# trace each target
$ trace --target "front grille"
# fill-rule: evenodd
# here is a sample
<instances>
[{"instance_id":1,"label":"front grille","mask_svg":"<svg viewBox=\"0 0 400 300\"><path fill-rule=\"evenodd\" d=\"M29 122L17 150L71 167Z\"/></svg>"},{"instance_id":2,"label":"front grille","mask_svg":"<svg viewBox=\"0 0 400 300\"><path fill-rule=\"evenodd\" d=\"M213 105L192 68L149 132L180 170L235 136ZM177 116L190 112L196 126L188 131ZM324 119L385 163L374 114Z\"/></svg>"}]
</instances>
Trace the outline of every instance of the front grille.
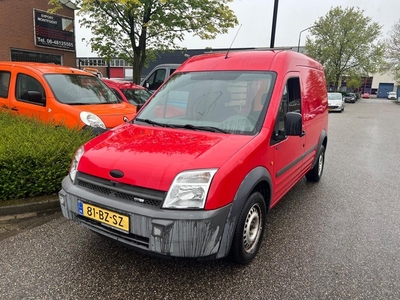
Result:
<instances>
[{"instance_id":1,"label":"front grille","mask_svg":"<svg viewBox=\"0 0 400 300\"><path fill-rule=\"evenodd\" d=\"M76 215L76 218L85 225L89 227L90 228L95 228L100 231L108 234L112 236L117 236L119 240L123 240L129 244L130 244L146 248L148 249L149 245L149 238L130 233L129 234L123 233L110 227L107 227L96 221L85 218L79 215Z\"/></svg>"},{"instance_id":2,"label":"front grille","mask_svg":"<svg viewBox=\"0 0 400 300\"><path fill-rule=\"evenodd\" d=\"M155 190L129 185L108 180L96 177L81 172L77 172L76 184L81 187L92 192L102 195L125 200L132 201L146 205L161 207L163 201L166 195L164 191Z\"/></svg>"}]
</instances>

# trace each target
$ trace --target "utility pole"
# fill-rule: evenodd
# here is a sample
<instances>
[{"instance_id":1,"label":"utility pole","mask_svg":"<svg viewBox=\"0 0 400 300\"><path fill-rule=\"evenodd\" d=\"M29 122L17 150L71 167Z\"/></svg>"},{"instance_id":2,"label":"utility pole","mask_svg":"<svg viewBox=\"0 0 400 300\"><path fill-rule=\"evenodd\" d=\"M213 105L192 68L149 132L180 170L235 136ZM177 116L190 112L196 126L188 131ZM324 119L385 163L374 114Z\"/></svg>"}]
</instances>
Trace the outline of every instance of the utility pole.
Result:
<instances>
[{"instance_id":1,"label":"utility pole","mask_svg":"<svg viewBox=\"0 0 400 300\"><path fill-rule=\"evenodd\" d=\"M276 26L277 16L278 8L278 4L279 0L275 0L274 3L273 20L272 25L271 40L270 44L270 48L274 48L275 36Z\"/></svg>"}]
</instances>

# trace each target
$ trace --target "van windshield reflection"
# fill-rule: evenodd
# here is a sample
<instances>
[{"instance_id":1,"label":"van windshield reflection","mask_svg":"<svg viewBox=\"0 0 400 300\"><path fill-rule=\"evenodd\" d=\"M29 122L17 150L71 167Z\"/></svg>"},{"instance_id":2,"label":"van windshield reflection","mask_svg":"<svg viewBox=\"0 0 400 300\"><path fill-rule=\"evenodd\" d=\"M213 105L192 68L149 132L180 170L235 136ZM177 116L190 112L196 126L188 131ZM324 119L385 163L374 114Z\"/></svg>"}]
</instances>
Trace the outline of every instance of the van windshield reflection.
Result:
<instances>
[{"instance_id":1,"label":"van windshield reflection","mask_svg":"<svg viewBox=\"0 0 400 300\"><path fill-rule=\"evenodd\" d=\"M276 74L271 72L216 71L214 72L199 72L175 74L154 96L138 114L136 121L149 120L162 124L170 124L176 127L192 130L204 130L217 132L243 134L255 134L260 128L266 112Z\"/></svg>"},{"instance_id":2,"label":"van windshield reflection","mask_svg":"<svg viewBox=\"0 0 400 300\"><path fill-rule=\"evenodd\" d=\"M73 105L85 105L102 104L119 103L121 102L109 88L100 80L96 77L92 76L69 74L48 74L44 76L51 88L56 99L61 103Z\"/></svg>"}]
</instances>

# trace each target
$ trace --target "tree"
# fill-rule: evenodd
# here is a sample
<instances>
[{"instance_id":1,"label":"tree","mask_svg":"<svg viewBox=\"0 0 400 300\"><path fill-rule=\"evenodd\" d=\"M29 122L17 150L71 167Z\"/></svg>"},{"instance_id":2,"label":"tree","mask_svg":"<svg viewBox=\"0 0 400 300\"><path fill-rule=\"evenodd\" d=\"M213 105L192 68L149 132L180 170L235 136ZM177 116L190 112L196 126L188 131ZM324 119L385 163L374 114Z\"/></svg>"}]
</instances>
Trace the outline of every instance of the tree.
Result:
<instances>
[{"instance_id":1,"label":"tree","mask_svg":"<svg viewBox=\"0 0 400 300\"><path fill-rule=\"evenodd\" d=\"M353 78L361 77L376 72L383 63L384 44L378 41L378 38L381 34L381 26L375 22L371 22L371 18L363 15L365 11L358 8L351 7L343 9L341 6L332 8L325 16L318 19L310 30L313 38L307 37L305 46L307 54L312 57L321 62L325 69L327 81L335 84L335 88L337 91L341 84L341 80L343 76L349 76Z\"/></svg>"},{"instance_id":2,"label":"tree","mask_svg":"<svg viewBox=\"0 0 400 300\"><path fill-rule=\"evenodd\" d=\"M214 39L219 33L227 33L228 29L238 24L236 16L227 4L234 0L76 0L75 3L80 9L77 14L82 16L81 25L91 30L93 37L89 40L92 50L97 52L103 59L120 58L133 64L133 81L139 84L143 67L154 58L157 52L178 49L176 42L184 40L185 32L204 39ZM55 11L59 6L59 0L50 0L51 4L55 5Z\"/></svg>"},{"instance_id":3,"label":"tree","mask_svg":"<svg viewBox=\"0 0 400 300\"><path fill-rule=\"evenodd\" d=\"M387 49L385 56L386 62L385 70L392 73L397 84L400 85L400 19L392 28L389 33L389 36L386 41Z\"/></svg>"}]
</instances>

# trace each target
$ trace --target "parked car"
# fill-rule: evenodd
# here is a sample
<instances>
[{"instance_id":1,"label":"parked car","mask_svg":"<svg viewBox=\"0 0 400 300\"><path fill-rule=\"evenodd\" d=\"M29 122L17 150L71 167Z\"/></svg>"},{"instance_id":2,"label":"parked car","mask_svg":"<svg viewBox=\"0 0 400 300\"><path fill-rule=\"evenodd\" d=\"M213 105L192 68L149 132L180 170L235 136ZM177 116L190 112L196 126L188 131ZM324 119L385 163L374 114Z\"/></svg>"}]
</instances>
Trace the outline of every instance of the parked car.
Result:
<instances>
[{"instance_id":1,"label":"parked car","mask_svg":"<svg viewBox=\"0 0 400 300\"><path fill-rule=\"evenodd\" d=\"M362 96L362 98L370 98L370 94L368 93L363 93Z\"/></svg>"},{"instance_id":2,"label":"parked car","mask_svg":"<svg viewBox=\"0 0 400 300\"><path fill-rule=\"evenodd\" d=\"M347 103L355 103L357 99L357 95L354 93L348 93L344 94L344 102Z\"/></svg>"},{"instance_id":3,"label":"parked car","mask_svg":"<svg viewBox=\"0 0 400 300\"><path fill-rule=\"evenodd\" d=\"M345 102L342 94L337 92L329 92L328 95L328 107L329 111L334 111L343 112L345 107Z\"/></svg>"},{"instance_id":4,"label":"parked car","mask_svg":"<svg viewBox=\"0 0 400 300\"><path fill-rule=\"evenodd\" d=\"M397 93L395 92L388 92L387 99L393 100L397 100Z\"/></svg>"},{"instance_id":5,"label":"parked car","mask_svg":"<svg viewBox=\"0 0 400 300\"><path fill-rule=\"evenodd\" d=\"M117 97L125 102L133 105L136 107L141 107L149 98L152 94L150 91L140 85L135 84L132 82L102 78L102 80L108 87L112 89Z\"/></svg>"},{"instance_id":6,"label":"parked car","mask_svg":"<svg viewBox=\"0 0 400 300\"><path fill-rule=\"evenodd\" d=\"M90 128L98 133L119 125L133 118L136 112L136 108L118 99L112 91L96 76L82 70L52 64L25 62L11 62L0 62L0 72L1 82L5 81L7 90L0 93L0 108L5 111L36 118L44 122L49 122L77 129Z\"/></svg>"},{"instance_id":7,"label":"parked car","mask_svg":"<svg viewBox=\"0 0 400 300\"><path fill-rule=\"evenodd\" d=\"M323 173L328 127L328 100L323 65L303 54L291 51L231 51L233 52L205 54L189 58L145 104L132 121L106 133L79 148L73 158L69 174L63 179L59 197L62 213L65 218L77 221L93 231L140 251L157 256L194 258L204 260L231 256L238 264L247 264L255 257L261 245L266 225L266 215L304 175L308 181L318 182ZM182 113L170 115L170 105ZM309 196L315 198L314 192Z\"/></svg>"}]
</instances>

